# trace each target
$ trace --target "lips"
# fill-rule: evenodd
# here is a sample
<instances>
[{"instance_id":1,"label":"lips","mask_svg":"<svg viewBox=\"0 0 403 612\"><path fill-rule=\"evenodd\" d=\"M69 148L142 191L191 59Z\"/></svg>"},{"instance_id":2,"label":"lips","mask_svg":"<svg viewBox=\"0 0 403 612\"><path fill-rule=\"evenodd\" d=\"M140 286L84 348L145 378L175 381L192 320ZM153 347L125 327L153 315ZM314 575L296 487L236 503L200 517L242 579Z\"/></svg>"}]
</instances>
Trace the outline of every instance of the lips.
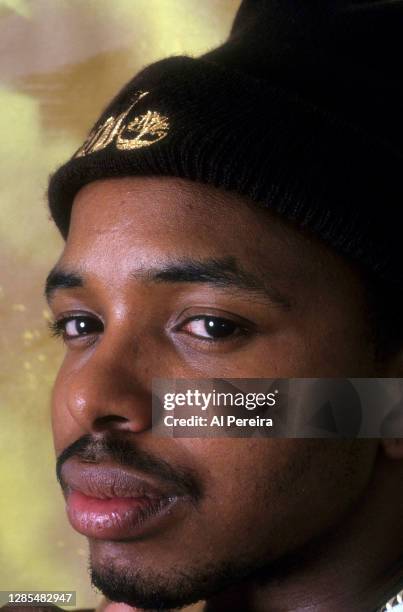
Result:
<instances>
[{"instance_id":1,"label":"lips","mask_svg":"<svg viewBox=\"0 0 403 612\"><path fill-rule=\"evenodd\" d=\"M182 494L170 487L158 486L126 469L111 465L87 463L73 458L66 461L61 470L61 483L65 494L67 515L73 528L86 537L110 540L129 540L143 536L171 517L175 508L184 498Z\"/></svg>"}]
</instances>

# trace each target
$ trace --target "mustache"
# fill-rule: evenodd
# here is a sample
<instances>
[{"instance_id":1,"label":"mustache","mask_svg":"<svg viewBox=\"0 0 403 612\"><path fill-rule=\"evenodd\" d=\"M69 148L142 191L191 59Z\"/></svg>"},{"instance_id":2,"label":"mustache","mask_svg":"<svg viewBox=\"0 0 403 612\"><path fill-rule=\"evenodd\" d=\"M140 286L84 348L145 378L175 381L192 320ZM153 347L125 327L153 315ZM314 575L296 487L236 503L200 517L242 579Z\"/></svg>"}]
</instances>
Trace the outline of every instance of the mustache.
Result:
<instances>
[{"instance_id":1,"label":"mustache","mask_svg":"<svg viewBox=\"0 0 403 612\"><path fill-rule=\"evenodd\" d=\"M86 462L101 464L106 461L112 461L122 467L134 469L144 475L171 486L180 493L191 497L196 501L202 497L202 486L190 469L179 467L174 468L164 460L138 448L133 442L121 437L117 437L107 434L101 438L95 438L89 434L81 437L61 452L56 461L56 478L64 491L65 486L61 472L63 464L70 458L74 457Z\"/></svg>"}]
</instances>

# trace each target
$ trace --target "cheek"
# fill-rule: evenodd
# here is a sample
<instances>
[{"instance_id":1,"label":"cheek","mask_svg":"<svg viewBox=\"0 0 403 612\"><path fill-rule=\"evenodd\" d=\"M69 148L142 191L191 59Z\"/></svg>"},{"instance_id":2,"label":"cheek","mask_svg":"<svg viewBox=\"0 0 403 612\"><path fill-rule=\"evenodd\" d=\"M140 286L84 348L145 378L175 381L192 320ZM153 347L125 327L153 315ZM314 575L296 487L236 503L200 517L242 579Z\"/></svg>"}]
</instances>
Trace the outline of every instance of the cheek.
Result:
<instances>
[{"instance_id":1,"label":"cheek","mask_svg":"<svg viewBox=\"0 0 403 612\"><path fill-rule=\"evenodd\" d=\"M267 344L266 359L262 350L260 365L262 371L262 364L269 362L271 377L292 378L309 378L358 377L369 377L374 376L374 363L373 348L367 333L361 332L360 326L340 321L336 317L330 318L325 318L318 316L314 318L307 317L296 321L287 329L273 336Z\"/></svg>"},{"instance_id":2,"label":"cheek","mask_svg":"<svg viewBox=\"0 0 403 612\"><path fill-rule=\"evenodd\" d=\"M267 440L215 439L195 442L191 450L200 466L199 471L204 475L206 495L202 503L198 526L205 539L206 546L222 553L257 556L269 554L274 559L329 528L347 511L361 494L370 476L372 449L357 446L350 441L308 440ZM201 530L200 521L205 524Z\"/></svg>"}]
</instances>

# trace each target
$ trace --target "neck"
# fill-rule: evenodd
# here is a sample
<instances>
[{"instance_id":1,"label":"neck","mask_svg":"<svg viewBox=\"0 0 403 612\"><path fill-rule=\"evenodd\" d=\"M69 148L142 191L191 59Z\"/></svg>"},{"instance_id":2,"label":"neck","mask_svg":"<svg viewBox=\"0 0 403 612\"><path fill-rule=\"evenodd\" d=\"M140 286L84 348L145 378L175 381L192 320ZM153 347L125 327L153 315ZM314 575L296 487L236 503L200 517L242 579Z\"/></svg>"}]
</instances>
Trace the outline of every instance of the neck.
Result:
<instances>
[{"instance_id":1,"label":"neck","mask_svg":"<svg viewBox=\"0 0 403 612\"><path fill-rule=\"evenodd\" d=\"M359 501L330 533L326 534L300 551L270 566L260 575L211 599L206 603L205 612L237 611L248 612L341 612L374 612L403 586L403 537L402 521L403 494L401 485L403 474L401 462L388 460L380 453L375 466L373 478Z\"/></svg>"}]
</instances>

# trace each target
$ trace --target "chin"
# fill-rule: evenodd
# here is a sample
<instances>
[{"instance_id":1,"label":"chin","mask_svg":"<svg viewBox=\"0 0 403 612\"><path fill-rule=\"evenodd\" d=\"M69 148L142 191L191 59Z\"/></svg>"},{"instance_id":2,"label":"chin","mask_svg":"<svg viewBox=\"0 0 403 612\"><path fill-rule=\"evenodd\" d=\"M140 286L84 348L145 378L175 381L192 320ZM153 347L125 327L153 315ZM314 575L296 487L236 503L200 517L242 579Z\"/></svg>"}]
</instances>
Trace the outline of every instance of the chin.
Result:
<instances>
[{"instance_id":1,"label":"chin","mask_svg":"<svg viewBox=\"0 0 403 612\"><path fill-rule=\"evenodd\" d=\"M124 557L125 551L121 548L119 553L116 542L101 557L92 551L90 562L91 583L110 600L146 610L167 610L178 609L209 598L221 592L231 586L251 577L257 569L247 565L235 566L231 562L208 563L202 564L199 559L181 559L181 565L164 563L160 555L156 554L148 557L146 565L144 557L132 555ZM162 564L158 568L157 563Z\"/></svg>"}]
</instances>

